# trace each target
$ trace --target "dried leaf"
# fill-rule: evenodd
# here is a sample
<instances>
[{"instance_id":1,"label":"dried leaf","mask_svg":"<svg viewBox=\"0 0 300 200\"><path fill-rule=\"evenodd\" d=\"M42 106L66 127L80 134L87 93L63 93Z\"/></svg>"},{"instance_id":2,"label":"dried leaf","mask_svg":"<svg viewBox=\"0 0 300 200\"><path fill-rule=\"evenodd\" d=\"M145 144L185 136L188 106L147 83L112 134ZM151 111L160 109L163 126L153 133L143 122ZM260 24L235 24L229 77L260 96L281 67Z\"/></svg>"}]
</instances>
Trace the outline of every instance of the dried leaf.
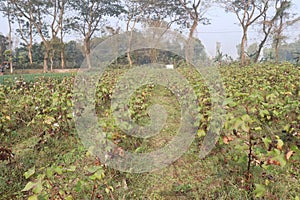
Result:
<instances>
[{"instance_id":1,"label":"dried leaf","mask_svg":"<svg viewBox=\"0 0 300 200\"><path fill-rule=\"evenodd\" d=\"M229 144L229 142L235 140L231 137L229 136L225 136L223 137L223 141L225 144Z\"/></svg>"},{"instance_id":2,"label":"dried leaf","mask_svg":"<svg viewBox=\"0 0 300 200\"><path fill-rule=\"evenodd\" d=\"M295 151L289 151L286 155L286 159L289 160L292 155L294 152Z\"/></svg>"}]
</instances>

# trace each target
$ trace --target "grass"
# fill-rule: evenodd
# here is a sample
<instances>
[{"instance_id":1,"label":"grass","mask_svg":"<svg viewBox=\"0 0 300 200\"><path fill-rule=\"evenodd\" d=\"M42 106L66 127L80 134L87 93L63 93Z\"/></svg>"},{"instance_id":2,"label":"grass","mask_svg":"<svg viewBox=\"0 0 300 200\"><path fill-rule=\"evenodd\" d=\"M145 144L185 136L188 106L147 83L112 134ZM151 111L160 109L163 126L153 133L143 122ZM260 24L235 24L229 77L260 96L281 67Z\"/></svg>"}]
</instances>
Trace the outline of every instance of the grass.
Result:
<instances>
[{"instance_id":1,"label":"grass","mask_svg":"<svg viewBox=\"0 0 300 200\"><path fill-rule=\"evenodd\" d=\"M60 78L60 79L66 76L72 76L75 74L73 73L42 73L40 74L22 74L4 75L0 76L0 84L10 84L15 83L16 80L23 80L27 82L33 82L38 79L41 78Z\"/></svg>"}]
</instances>

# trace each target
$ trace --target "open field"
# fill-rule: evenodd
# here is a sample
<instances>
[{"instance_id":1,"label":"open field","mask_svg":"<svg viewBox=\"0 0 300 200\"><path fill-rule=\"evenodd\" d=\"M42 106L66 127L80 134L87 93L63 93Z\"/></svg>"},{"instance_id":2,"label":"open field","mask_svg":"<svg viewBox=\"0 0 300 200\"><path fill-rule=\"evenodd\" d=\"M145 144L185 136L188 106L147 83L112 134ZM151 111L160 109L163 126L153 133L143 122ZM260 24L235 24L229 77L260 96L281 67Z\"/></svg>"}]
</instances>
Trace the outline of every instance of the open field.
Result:
<instances>
[{"instance_id":1,"label":"open field","mask_svg":"<svg viewBox=\"0 0 300 200\"><path fill-rule=\"evenodd\" d=\"M240 68L236 66L219 67L226 93L225 107L227 114L217 145L205 159L199 159L199 150L207 131L211 117L211 101L208 89L200 76L193 68L182 66L176 69L183 74L192 86L198 99L200 116L201 116L196 137L189 149L182 157L167 167L151 173L135 174L120 172L104 165L83 146L74 126L72 104L74 75L64 74L60 77L29 77L7 83L0 78L0 159L0 199L189 199L300 199L300 167L300 69L288 63L278 65L272 64L263 64ZM106 71L97 85L96 100L95 104L99 120L109 139L123 149L139 153L147 152L163 147L176 133L180 119L180 106L174 94L162 86L147 85L136 91L130 99L129 106L132 119L139 124L149 124L147 109L152 104L161 103L168 113L167 124L158 135L147 139L141 139L128 136L117 126L110 107L111 97L116 81L125 71L121 69Z\"/></svg>"},{"instance_id":2,"label":"open field","mask_svg":"<svg viewBox=\"0 0 300 200\"><path fill-rule=\"evenodd\" d=\"M76 73L75 71L65 72L58 72L46 73L46 74L39 70L36 74L33 70L33 72L26 74L18 74L18 73L10 75L4 75L0 76L0 84L11 84L17 81L23 80L27 82L33 82L37 79L42 77L47 78L62 78L66 76L71 76L75 74Z\"/></svg>"}]
</instances>

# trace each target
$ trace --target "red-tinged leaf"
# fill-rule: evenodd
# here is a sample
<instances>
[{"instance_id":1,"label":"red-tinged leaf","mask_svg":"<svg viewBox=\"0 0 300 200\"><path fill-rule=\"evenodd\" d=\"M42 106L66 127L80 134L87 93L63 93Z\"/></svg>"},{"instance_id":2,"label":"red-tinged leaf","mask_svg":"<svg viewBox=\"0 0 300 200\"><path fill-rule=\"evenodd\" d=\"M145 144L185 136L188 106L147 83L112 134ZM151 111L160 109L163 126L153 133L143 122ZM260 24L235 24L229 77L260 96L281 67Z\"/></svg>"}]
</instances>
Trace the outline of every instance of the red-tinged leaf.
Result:
<instances>
[{"instance_id":1,"label":"red-tinged leaf","mask_svg":"<svg viewBox=\"0 0 300 200\"><path fill-rule=\"evenodd\" d=\"M97 156L94 162L94 163L96 166L100 166L101 164L101 162L99 158Z\"/></svg>"},{"instance_id":2,"label":"red-tinged leaf","mask_svg":"<svg viewBox=\"0 0 300 200\"><path fill-rule=\"evenodd\" d=\"M280 162L275 160L269 159L267 162L267 164L271 165L275 165L280 166L281 165Z\"/></svg>"},{"instance_id":3,"label":"red-tinged leaf","mask_svg":"<svg viewBox=\"0 0 300 200\"><path fill-rule=\"evenodd\" d=\"M225 136L223 137L223 141L225 144L229 144L229 142L235 140L231 137L229 136Z\"/></svg>"},{"instance_id":4,"label":"red-tinged leaf","mask_svg":"<svg viewBox=\"0 0 300 200\"><path fill-rule=\"evenodd\" d=\"M228 137L226 136L224 136L223 139L224 144L229 144Z\"/></svg>"}]
</instances>

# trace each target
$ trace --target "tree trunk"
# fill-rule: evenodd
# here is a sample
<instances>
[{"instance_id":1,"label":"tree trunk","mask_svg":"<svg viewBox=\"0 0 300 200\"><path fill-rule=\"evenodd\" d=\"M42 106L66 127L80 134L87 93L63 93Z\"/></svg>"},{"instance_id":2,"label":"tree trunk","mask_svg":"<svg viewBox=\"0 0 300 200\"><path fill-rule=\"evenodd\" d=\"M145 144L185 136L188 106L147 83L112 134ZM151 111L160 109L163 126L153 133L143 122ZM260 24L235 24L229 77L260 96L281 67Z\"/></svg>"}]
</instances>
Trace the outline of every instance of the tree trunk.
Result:
<instances>
[{"instance_id":1,"label":"tree trunk","mask_svg":"<svg viewBox=\"0 0 300 200\"><path fill-rule=\"evenodd\" d=\"M61 68L64 69L65 67L65 56L64 47L61 52Z\"/></svg>"},{"instance_id":2,"label":"tree trunk","mask_svg":"<svg viewBox=\"0 0 300 200\"><path fill-rule=\"evenodd\" d=\"M130 51L131 50L127 51L127 58L130 68L131 68L133 63L132 62Z\"/></svg>"},{"instance_id":3,"label":"tree trunk","mask_svg":"<svg viewBox=\"0 0 300 200\"><path fill-rule=\"evenodd\" d=\"M247 64L246 59L245 48L247 40L247 28L243 28L243 35L241 43L241 49L240 56L241 62L241 66L245 66Z\"/></svg>"},{"instance_id":4,"label":"tree trunk","mask_svg":"<svg viewBox=\"0 0 300 200\"><path fill-rule=\"evenodd\" d=\"M198 21L196 19L195 21L194 19L193 24L190 30L189 35L190 38L193 38L194 33L198 25Z\"/></svg>"},{"instance_id":5,"label":"tree trunk","mask_svg":"<svg viewBox=\"0 0 300 200\"><path fill-rule=\"evenodd\" d=\"M130 37L128 41L127 57L127 58L130 68L132 67L132 62L131 55L130 50L131 52L131 44L132 40L133 30L131 29L130 33ZM129 22L131 21L128 21L127 26L127 31L129 31Z\"/></svg>"},{"instance_id":6,"label":"tree trunk","mask_svg":"<svg viewBox=\"0 0 300 200\"><path fill-rule=\"evenodd\" d=\"M265 45L261 43L261 45L260 43L258 49L255 54L254 63L257 63L260 55L263 47Z\"/></svg>"},{"instance_id":7,"label":"tree trunk","mask_svg":"<svg viewBox=\"0 0 300 200\"><path fill-rule=\"evenodd\" d=\"M11 15L10 10L11 12L10 7L8 7L7 16L9 28L9 32L8 36L9 42L9 48L10 52L9 61L10 69L10 73L13 73L13 65L12 50L12 28L10 15L10 13Z\"/></svg>"},{"instance_id":8,"label":"tree trunk","mask_svg":"<svg viewBox=\"0 0 300 200\"><path fill-rule=\"evenodd\" d=\"M31 66L33 64L32 51L32 45L28 45L27 47L28 51L28 56L30 63Z\"/></svg>"},{"instance_id":9,"label":"tree trunk","mask_svg":"<svg viewBox=\"0 0 300 200\"><path fill-rule=\"evenodd\" d=\"M63 18L62 20L63 14L61 13L64 13L64 10L61 10L60 19L60 35L61 51L61 68L64 69L65 67L65 47L63 39ZM62 2L63 6L65 4L63 0Z\"/></svg>"},{"instance_id":10,"label":"tree trunk","mask_svg":"<svg viewBox=\"0 0 300 200\"><path fill-rule=\"evenodd\" d=\"M50 70L52 73L53 69L53 59L54 55L53 57L54 53L54 51L50 56L50 60L49 58L50 62Z\"/></svg>"},{"instance_id":11,"label":"tree trunk","mask_svg":"<svg viewBox=\"0 0 300 200\"><path fill-rule=\"evenodd\" d=\"M31 66L33 63L32 53L33 39L33 25L31 21L29 21L30 25L29 26L30 30L29 35L30 35L30 39L28 47L28 55L30 63ZM32 15L31 13L30 15Z\"/></svg>"},{"instance_id":12,"label":"tree trunk","mask_svg":"<svg viewBox=\"0 0 300 200\"><path fill-rule=\"evenodd\" d=\"M90 53L90 43L88 39L86 37L84 40L84 49L86 61L87 68L90 69L91 69Z\"/></svg>"},{"instance_id":13,"label":"tree trunk","mask_svg":"<svg viewBox=\"0 0 300 200\"><path fill-rule=\"evenodd\" d=\"M278 39L275 43L275 62L278 63L279 61L279 41Z\"/></svg>"},{"instance_id":14,"label":"tree trunk","mask_svg":"<svg viewBox=\"0 0 300 200\"><path fill-rule=\"evenodd\" d=\"M32 55L33 37L32 33L33 35L33 25L30 19L29 21L28 19L29 27L28 33L29 37L29 42L27 39L28 36L25 36L23 31L23 26L20 24L25 22L21 22L20 18L18 16L17 19L19 27L19 31L20 31L19 33L22 40L23 40L27 47L27 56L29 60L31 66L33 62ZM32 17L32 12L30 10L29 14L31 20Z\"/></svg>"},{"instance_id":15,"label":"tree trunk","mask_svg":"<svg viewBox=\"0 0 300 200\"><path fill-rule=\"evenodd\" d=\"M190 29L189 33L188 46L185 51L187 52L185 52L186 56L185 54L186 58L186 62L189 63L192 58L193 60L194 54L194 49L193 44L190 43L190 40L191 42L194 35L194 33L198 25L198 21L196 20L195 20L194 19L192 27Z\"/></svg>"},{"instance_id":16,"label":"tree trunk","mask_svg":"<svg viewBox=\"0 0 300 200\"><path fill-rule=\"evenodd\" d=\"M91 53L86 53L85 58L86 56L86 62L88 69L91 69L90 54Z\"/></svg>"},{"instance_id":17,"label":"tree trunk","mask_svg":"<svg viewBox=\"0 0 300 200\"><path fill-rule=\"evenodd\" d=\"M151 47L150 52L151 63L157 63L157 49L153 48L152 49Z\"/></svg>"},{"instance_id":18,"label":"tree trunk","mask_svg":"<svg viewBox=\"0 0 300 200\"><path fill-rule=\"evenodd\" d=\"M129 31L129 26L131 30L130 31L130 36L128 42L127 57L128 62L131 69L133 63L132 60L130 50L131 52L131 47L133 32L133 30L137 21L137 19L134 20L134 23L132 27L130 27L130 22L131 18L129 19L128 20L126 26L126 30Z\"/></svg>"},{"instance_id":19,"label":"tree trunk","mask_svg":"<svg viewBox=\"0 0 300 200\"><path fill-rule=\"evenodd\" d=\"M50 67L50 71L52 72L53 71L53 67L54 63L53 59L55 55L55 51L53 45L50 51L49 50L50 55L48 54L49 55Z\"/></svg>"},{"instance_id":20,"label":"tree trunk","mask_svg":"<svg viewBox=\"0 0 300 200\"><path fill-rule=\"evenodd\" d=\"M48 54L49 54L48 50L45 50L44 55L44 61L43 70L45 74L48 70Z\"/></svg>"},{"instance_id":21,"label":"tree trunk","mask_svg":"<svg viewBox=\"0 0 300 200\"><path fill-rule=\"evenodd\" d=\"M257 63L262 50L265 44L265 41L266 43L268 37L271 30L270 28L267 33L266 33L264 38L263 39L260 43L257 52L256 50L256 54L255 57L254 62Z\"/></svg>"},{"instance_id":22,"label":"tree trunk","mask_svg":"<svg viewBox=\"0 0 300 200\"><path fill-rule=\"evenodd\" d=\"M61 42L60 40L61 44L61 68L64 69L65 67L65 49L63 41L63 37L62 39L63 35L61 30Z\"/></svg>"},{"instance_id":23,"label":"tree trunk","mask_svg":"<svg viewBox=\"0 0 300 200\"><path fill-rule=\"evenodd\" d=\"M282 36L283 24L283 17L281 14L279 22L279 26L277 30L276 29L275 38L275 46L274 44L275 52L275 60L277 64L279 61L279 50Z\"/></svg>"}]
</instances>

